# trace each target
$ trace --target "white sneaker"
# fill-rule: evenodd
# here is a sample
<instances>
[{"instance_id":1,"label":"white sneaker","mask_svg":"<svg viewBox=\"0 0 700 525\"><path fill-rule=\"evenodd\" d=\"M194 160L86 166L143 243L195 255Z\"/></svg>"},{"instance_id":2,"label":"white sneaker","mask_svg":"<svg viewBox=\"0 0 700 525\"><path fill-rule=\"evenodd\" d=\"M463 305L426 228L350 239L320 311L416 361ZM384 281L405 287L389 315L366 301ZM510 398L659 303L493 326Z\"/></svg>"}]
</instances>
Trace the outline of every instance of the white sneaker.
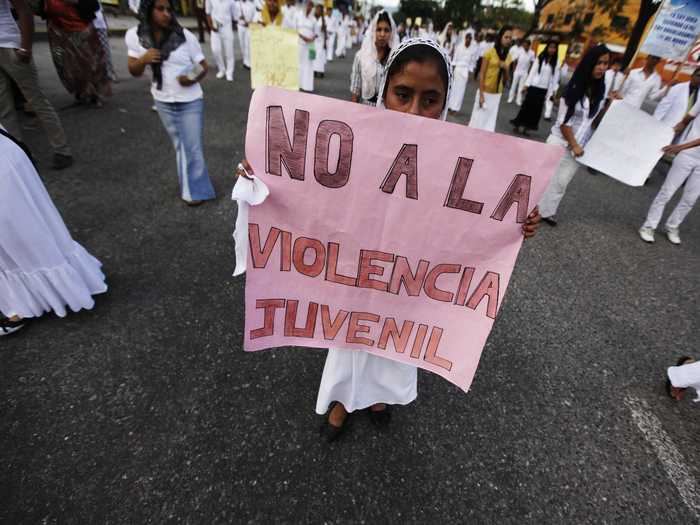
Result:
<instances>
[{"instance_id":1,"label":"white sneaker","mask_svg":"<svg viewBox=\"0 0 700 525\"><path fill-rule=\"evenodd\" d=\"M219 79L220 79L224 78L225 74L225 72L224 71L220 71L216 74L216 78Z\"/></svg>"},{"instance_id":2,"label":"white sneaker","mask_svg":"<svg viewBox=\"0 0 700 525\"><path fill-rule=\"evenodd\" d=\"M654 243L654 229L650 227L644 227L644 226L639 229L639 234L642 240L648 243Z\"/></svg>"},{"instance_id":3,"label":"white sneaker","mask_svg":"<svg viewBox=\"0 0 700 525\"><path fill-rule=\"evenodd\" d=\"M234 81L233 80L233 76L232 75L230 76L227 75L226 80L230 82Z\"/></svg>"},{"instance_id":4,"label":"white sneaker","mask_svg":"<svg viewBox=\"0 0 700 525\"><path fill-rule=\"evenodd\" d=\"M681 240L679 234L679 228L675 228L667 227L666 230L666 235L668 239L672 244L677 245L681 244Z\"/></svg>"}]
</instances>

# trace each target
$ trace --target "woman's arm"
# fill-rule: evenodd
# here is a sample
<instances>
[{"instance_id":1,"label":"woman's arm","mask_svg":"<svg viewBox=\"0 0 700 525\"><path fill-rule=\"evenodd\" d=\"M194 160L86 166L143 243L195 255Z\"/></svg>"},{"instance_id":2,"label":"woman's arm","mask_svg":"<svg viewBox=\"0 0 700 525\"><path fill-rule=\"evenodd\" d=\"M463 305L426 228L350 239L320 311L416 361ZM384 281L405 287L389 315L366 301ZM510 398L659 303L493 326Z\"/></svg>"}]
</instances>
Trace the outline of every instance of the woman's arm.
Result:
<instances>
[{"instance_id":1,"label":"woman's arm","mask_svg":"<svg viewBox=\"0 0 700 525\"><path fill-rule=\"evenodd\" d=\"M582 156L584 152L583 150L576 140L571 126L563 123L560 127L561 132L568 144L574 156L577 157Z\"/></svg>"},{"instance_id":2,"label":"woman's arm","mask_svg":"<svg viewBox=\"0 0 700 525\"><path fill-rule=\"evenodd\" d=\"M130 74L135 77L139 77L143 74L146 67L152 63L160 63L160 51L154 48L150 48L145 54L138 58L128 57L128 69Z\"/></svg>"},{"instance_id":3,"label":"woman's arm","mask_svg":"<svg viewBox=\"0 0 700 525\"><path fill-rule=\"evenodd\" d=\"M485 103L484 91L485 89L485 79L487 67L489 62L485 55L482 58L481 68L479 74L479 106L483 107Z\"/></svg>"},{"instance_id":4,"label":"woman's arm","mask_svg":"<svg viewBox=\"0 0 700 525\"><path fill-rule=\"evenodd\" d=\"M187 87L195 84L201 81L207 75L208 69L208 65L205 59L198 63L202 68L202 70L198 76L193 80L189 79L186 75L182 75L178 77L178 81L182 86Z\"/></svg>"},{"instance_id":5,"label":"woman's arm","mask_svg":"<svg viewBox=\"0 0 700 525\"><path fill-rule=\"evenodd\" d=\"M664 153L671 154L676 154L682 151L700 146L700 139L695 139L695 140L687 142L683 144L673 144L665 146L662 150Z\"/></svg>"}]
</instances>

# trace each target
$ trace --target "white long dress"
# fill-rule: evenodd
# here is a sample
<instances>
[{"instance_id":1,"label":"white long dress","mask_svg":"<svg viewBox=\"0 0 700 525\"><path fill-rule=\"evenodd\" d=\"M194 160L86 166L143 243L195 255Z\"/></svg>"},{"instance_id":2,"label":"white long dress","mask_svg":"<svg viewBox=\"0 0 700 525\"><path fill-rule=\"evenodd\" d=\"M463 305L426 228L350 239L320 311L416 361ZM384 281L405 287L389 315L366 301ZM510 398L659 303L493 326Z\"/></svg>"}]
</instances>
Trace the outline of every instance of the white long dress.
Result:
<instances>
[{"instance_id":1,"label":"white long dress","mask_svg":"<svg viewBox=\"0 0 700 525\"><path fill-rule=\"evenodd\" d=\"M314 90L314 78L313 61L310 57L310 50L314 47L314 43L307 43L299 36L299 83L300 89L310 92ZM307 16L305 12L300 10L297 14L297 19L296 27L298 34L309 38L315 36L315 18L311 13Z\"/></svg>"},{"instance_id":2,"label":"white long dress","mask_svg":"<svg viewBox=\"0 0 700 525\"><path fill-rule=\"evenodd\" d=\"M26 154L10 138L0 135L0 233L0 311L7 317L17 315L23 318L37 317L52 310L60 317L67 315L67 307L74 311L93 308L94 304L92 296L107 290L100 262L86 251L81 245L73 240L37 173Z\"/></svg>"},{"instance_id":3,"label":"white long dress","mask_svg":"<svg viewBox=\"0 0 700 525\"><path fill-rule=\"evenodd\" d=\"M462 106L465 93L469 78L474 69L478 52L478 46L473 41L467 49L463 41L455 47L453 64L455 67L454 74L453 87L449 103L449 109L452 111L460 111Z\"/></svg>"},{"instance_id":4,"label":"white long dress","mask_svg":"<svg viewBox=\"0 0 700 525\"><path fill-rule=\"evenodd\" d=\"M323 31L323 19L318 17L315 21L315 26L314 30L316 37L314 44L316 52L316 57L313 62L313 71L319 73L325 73L326 56L325 35Z\"/></svg>"}]
</instances>

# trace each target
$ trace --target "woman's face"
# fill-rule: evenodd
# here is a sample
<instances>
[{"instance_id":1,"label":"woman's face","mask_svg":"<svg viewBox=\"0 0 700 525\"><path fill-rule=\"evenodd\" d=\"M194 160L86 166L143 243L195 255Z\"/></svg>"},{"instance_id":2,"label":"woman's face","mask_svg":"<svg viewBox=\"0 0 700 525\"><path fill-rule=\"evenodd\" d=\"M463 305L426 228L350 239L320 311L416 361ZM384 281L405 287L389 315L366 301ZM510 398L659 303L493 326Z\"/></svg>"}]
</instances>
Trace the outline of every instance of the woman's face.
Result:
<instances>
[{"instance_id":1,"label":"woman's face","mask_svg":"<svg viewBox=\"0 0 700 525\"><path fill-rule=\"evenodd\" d=\"M608 67L610 56L609 54L604 54L599 57L597 62L593 70L593 74L592 75L594 79L599 79L603 77Z\"/></svg>"},{"instance_id":2,"label":"woman's face","mask_svg":"<svg viewBox=\"0 0 700 525\"><path fill-rule=\"evenodd\" d=\"M320 18L323 14L323 6L319 5L318 4L315 8L315 16L316 18Z\"/></svg>"},{"instance_id":3,"label":"woman's face","mask_svg":"<svg viewBox=\"0 0 700 525\"><path fill-rule=\"evenodd\" d=\"M469 47L472 41L472 37L470 33L467 33L466 37L465 35L465 46L468 47Z\"/></svg>"},{"instance_id":4,"label":"woman's face","mask_svg":"<svg viewBox=\"0 0 700 525\"><path fill-rule=\"evenodd\" d=\"M152 21L154 25L159 28L166 28L170 26L172 19L172 9L169 0L156 0L152 13Z\"/></svg>"},{"instance_id":5,"label":"woman's face","mask_svg":"<svg viewBox=\"0 0 700 525\"><path fill-rule=\"evenodd\" d=\"M389 24L385 21L378 21L375 32L375 43L378 48L383 48L388 47L391 33L391 28Z\"/></svg>"},{"instance_id":6,"label":"woman's face","mask_svg":"<svg viewBox=\"0 0 700 525\"><path fill-rule=\"evenodd\" d=\"M440 118L446 100L446 88L440 75L438 67L433 61L427 61L422 63L413 61L406 64L403 69L390 77L385 98L385 105L388 109L435 119Z\"/></svg>"},{"instance_id":7,"label":"woman's face","mask_svg":"<svg viewBox=\"0 0 700 525\"><path fill-rule=\"evenodd\" d=\"M557 45L552 43L553 44L549 44L547 48L547 53L550 57L556 55L557 53Z\"/></svg>"},{"instance_id":8,"label":"woman's face","mask_svg":"<svg viewBox=\"0 0 700 525\"><path fill-rule=\"evenodd\" d=\"M509 30L504 32L501 38L501 46L504 48L510 47L510 46L512 42L512 31Z\"/></svg>"}]
</instances>

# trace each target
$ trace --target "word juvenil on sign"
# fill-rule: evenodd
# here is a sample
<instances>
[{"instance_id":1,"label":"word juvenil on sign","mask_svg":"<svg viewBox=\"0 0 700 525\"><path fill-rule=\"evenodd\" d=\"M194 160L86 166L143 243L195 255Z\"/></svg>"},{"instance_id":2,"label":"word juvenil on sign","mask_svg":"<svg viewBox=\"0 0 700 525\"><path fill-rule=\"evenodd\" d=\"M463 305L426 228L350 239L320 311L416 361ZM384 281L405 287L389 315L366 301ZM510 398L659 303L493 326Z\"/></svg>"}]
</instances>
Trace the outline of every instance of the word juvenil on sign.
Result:
<instances>
[{"instance_id":1,"label":"word juvenil on sign","mask_svg":"<svg viewBox=\"0 0 700 525\"><path fill-rule=\"evenodd\" d=\"M433 371L467 390L473 378L483 346L500 307L522 239L521 227L545 188L562 155L562 149L405 114L270 88L256 90L250 107L245 155L271 193L265 201L249 209L245 350L256 350L279 346L343 347L361 350Z\"/></svg>"}]
</instances>

